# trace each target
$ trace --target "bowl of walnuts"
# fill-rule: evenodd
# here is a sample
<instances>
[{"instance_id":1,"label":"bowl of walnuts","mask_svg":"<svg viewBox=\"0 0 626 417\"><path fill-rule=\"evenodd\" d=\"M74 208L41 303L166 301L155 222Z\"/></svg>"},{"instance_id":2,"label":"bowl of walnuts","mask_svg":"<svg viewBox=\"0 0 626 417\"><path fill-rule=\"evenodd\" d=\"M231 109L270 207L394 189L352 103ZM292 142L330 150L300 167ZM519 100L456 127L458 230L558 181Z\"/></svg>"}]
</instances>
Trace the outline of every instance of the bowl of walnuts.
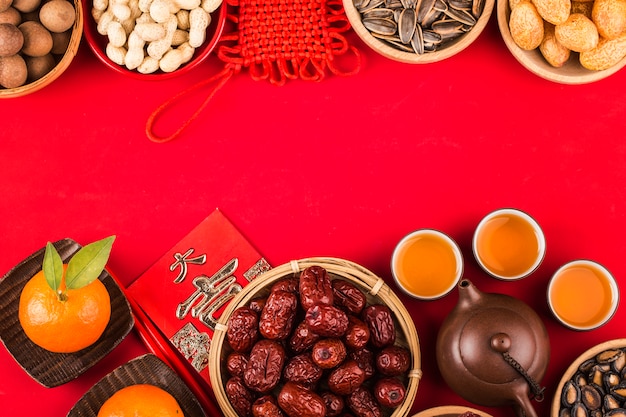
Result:
<instances>
[{"instance_id":1,"label":"bowl of walnuts","mask_svg":"<svg viewBox=\"0 0 626 417\"><path fill-rule=\"evenodd\" d=\"M233 299L223 313L215 330L209 354L209 373L216 398L226 417L256 417L275 415L319 417L336 416L346 412L356 416L394 417L406 415L413 403L422 373L419 341L412 319L398 298L382 279L357 264L336 258L310 258L288 263L268 271L251 282Z\"/></svg>"},{"instance_id":2,"label":"bowl of walnuts","mask_svg":"<svg viewBox=\"0 0 626 417\"><path fill-rule=\"evenodd\" d=\"M78 50L82 35L83 24L81 0L0 0L0 98L9 98L22 96L35 92L48 85L60 76L69 66Z\"/></svg>"},{"instance_id":3,"label":"bowl of walnuts","mask_svg":"<svg viewBox=\"0 0 626 417\"><path fill-rule=\"evenodd\" d=\"M564 84L585 84L601 80L617 72L626 65L626 0L594 0L586 1L564 0L549 1L543 0L500 0L497 6L497 18L499 28L506 46L515 58L526 68L533 73L547 80Z\"/></svg>"}]
</instances>

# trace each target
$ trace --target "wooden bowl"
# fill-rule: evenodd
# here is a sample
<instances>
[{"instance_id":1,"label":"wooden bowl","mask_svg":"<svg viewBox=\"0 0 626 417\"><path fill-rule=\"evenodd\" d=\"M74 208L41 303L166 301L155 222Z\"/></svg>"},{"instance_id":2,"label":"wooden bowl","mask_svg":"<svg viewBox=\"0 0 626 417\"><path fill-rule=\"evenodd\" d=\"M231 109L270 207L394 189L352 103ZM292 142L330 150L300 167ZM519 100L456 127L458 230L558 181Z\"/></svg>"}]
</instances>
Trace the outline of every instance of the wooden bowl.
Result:
<instances>
[{"instance_id":1,"label":"wooden bowl","mask_svg":"<svg viewBox=\"0 0 626 417\"><path fill-rule=\"evenodd\" d=\"M58 61L54 68L40 79L34 81L16 88L7 89L0 87L0 99L5 98L11 98L23 96L33 93L43 88L51 83L55 80L68 68L78 51L83 32L83 13L81 0L73 0L76 15L75 22L72 28L72 32L68 48L62 56L55 56Z\"/></svg>"},{"instance_id":2,"label":"wooden bowl","mask_svg":"<svg viewBox=\"0 0 626 417\"><path fill-rule=\"evenodd\" d=\"M195 68L209 57L215 48L222 34L226 20L227 9L226 0L223 1L219 8L210 14L211 20L206 31L206 39L204 43L196 49L191 60L176 70L171 72L164 72L158 69L155 73L145 74L141 73L136 70L130 70L124 66L118 64L110 59L106 53L106 47L108 43L108 37L100 34L97 30L97 24L92 16L93 0L81 0L83 3L83 11L85 23L84 34L89 47L99 60L109 68L118 73L123 75L142 80L163 80L182 75Z\"/></svg>"},{"instance_id":3,"label":"wooden bowl","mask_svg":"<svg viewBox=\"0 0 626 417\"><path fill-rule=\"evenodd\" d=\"M406 394L404 402L392 411L389 417L398 417L405 416L413 404L421 375L421 362L420 347L417 333L411 317L401 301L384 281L368 270L352 262L335 258L309 258L284 264L263 274L244 287L242 291L231 301L221 316L213 336L209 356L209 371L211 383L219 405L226 417L238 417L226 395L224 387L228 375L225 364L226 358L231 351L225 339L228 322L234 310L241 306L248 305L253 298L268 295L271 285L284 278L299 276L300 272L309 267L316 265L325 268L332 279L342 279L350 282L355 285L365 293L368 305L374 303L387 305L394 314L396 333L396 340L395 344L409 349L411 354L411 364L406 383Z\"/></svg>"},{"instance_id":4,"label":"wooden bowl","mask_svg":"<svg viewBox=\"0 0 626 417\"><path fill-rule=\"evenodd\" d=\"M497 9L497 19L500 32L507 47L520 64L536 75L547 80L563 84L575 85L595 82L605 78L617 72L626 65L626 57L609 69L598 71L588 70L581 65L577 53L572 52L569 60L561 68L556 68L550 65L544 58L538 48L529 51L521 48L514 42L510 32L508 23L510 14L510 8L508 0L498 0Z\"/></svg>"},{"instance_id":5,"label":"wooden bowl","mask_svg":"<svg viewBox=\"0 0 626 417\"><path fill-rule=\"evenodd\" d=\"M89 369L114 349L123 340L133 327L134 323L129 303L114 279L107 270L103 271L98 278L104 283L111 300L111 318L101 337L92 345L77 352L64 354L51 352L36 345L25 335L18 316L20 294L28 281L41 270L45 249L44 247L27 258L6 274L0 281L0 314L0 339L10 353L21 367L35 380L45 387L56 387L74 379ZM65 262L82 247L71 239L64 239L53 244Z\"/></svg>"},{"instance_id":6,"label":"wooden bowl","mask_svg":"<svg viewBox=\"0 0 626 417\"><path fill-rule=\"evenodd\" d=\"M421 54L401 50L394 46L373 36L371 32L364 26L361 15L354 4L354 0L342 0L344 9L350 23L357 34L370 48L387 58L401 62L413 64L426 64L441 61L450 57L462 51L470 45L482 32L488 23L494 7L495 0L485 0L482 12L474 25L470 31L451 41L445 43L437 50L433 52L425 52Z\"/></svg>"},{"instance_id":7,"label":"wooden bowl","mask_svg":"<svg viewBox=\"0 0 626 417\"><path fill-rule=\"evenodd\" d=\"M412 417L457 417L462 414L469 411L481 417L492 417L491 415L485 412L466 406L451 405L449 406L440 406L421 411Z\"/></svg>"},{"instance_id":8,"label":"wooden bowl","mask_svg":"<svg viewBox=\"0 0 626 417\"><path fill-rule=\"evenodd\" d=\"M146 354L130 361L114 370L105 376L80 398L68 413L66 417L96 417L103 404L115 393L121 389L131 385L140 384L150 384L158 387L170 393L177 401L185 417L207 417L196 398L178 375L172 369L153 354Z\"/></svg>"},{"instance_id":9,"label":"wooden bowl","mask_svg":"<svg viewBox=\"0 0 626 417\"><path fill-rule=\"evenodd\" d=\"M582 354L568 367L558 385L553 398L550 416L553 417L559 417L562 405L561 400L562 395L565 385L579 372L579 368L588 361L594 359L601 353L616 350L622 350L623 356L620 360L619 365L621 368L626 369L626 338L621 338L607 341L599 344L589 349ZM609 368L618 365L614 364L609 366ZM621 375L626 375L625 370Z\"/></svg>"}]
</instances>

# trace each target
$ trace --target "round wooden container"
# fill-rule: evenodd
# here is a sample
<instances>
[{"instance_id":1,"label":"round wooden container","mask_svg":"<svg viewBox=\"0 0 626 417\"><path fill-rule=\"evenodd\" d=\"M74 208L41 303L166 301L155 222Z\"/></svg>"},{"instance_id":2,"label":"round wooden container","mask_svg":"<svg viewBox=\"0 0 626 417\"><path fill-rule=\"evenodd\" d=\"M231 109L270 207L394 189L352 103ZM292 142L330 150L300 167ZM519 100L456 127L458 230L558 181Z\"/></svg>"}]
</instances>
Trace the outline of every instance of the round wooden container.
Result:
<instances>
[{"instance_id":1,"label":"round wooden container","mask_svg":"<svg viewBox=\"0 0 626 417\"><path fill-rule=\"evenodd\" d=\"M441 61L459 53L465 49L478 38L486 26L492 13L495 4L495 0L485 0L482 13L471 30L463 35L450 42L437 51L420 54L400 50L374 37L368 29L363 25L361 15L354 5L354 0L343 0L343 5L347 16L353 29L362 40L372 49L382 55L390 59L401 62L413 64L427 64Z\"/></svg>"},{"instance_id":2,"label":"round wooden container","mask_svg":"<svg viewBox=\"0 0 626 417\"><path fill-rule=\"evenodd\" d=\"M446 406L440 406L421 411L412 417L457 417L466 412L471 412L481 417L492 417L491 415L485 412L470 407L455 405L450 405Z\"/></svg>"},{"instance_id":3,"label":"round wooden container","mask_svg":"<svg viewBox=\"0 0 626 417\"><path fill-rule=\"evenodd\" d=\"M616 351L620 349L626 351L626 338L621 338L607 341L599 344L589 349L582 354L568 367L558 385L553 398L550 414L551 417L559 417L561 408L561 395L566 384L578 371L580 366L588 360L595 358L598 355L603 352L616 349ZM622 365L623 369L626 369L626 362L622 361ZM622 383L624 383L624 379L622 379Z\"/></svg>"},{"instance_id":4,"label":"round wooden container","mask_svg":"<svg viewBox=\"0 0 626 417\"><path fill-rule=\"evenodd\" d=\"M75 22L72 28L72 32L69 44L67 49L53 69L41 78L19 87L8 89L0 88L0 99L5 98L10 98L24 96L40 90L54 81L68 68L78 51L83 32L83 8L81 0L73 0L76 17Z\"/></svg>"},{"instance_id":5,"label":"round wooden container","mask_svg":"<svg viewBox=\"0 0 626 417\"><path fill-rule=\"evenodd\" d=\"M225 366L226 358L231 351L225 339L228 322L233 312L237 308L248 304L253 298L269 294L270 287L279 280L293 276L299 276L300 272L309 267L316 265L325 268L332 279L342 279L350 282L358 287L365 293L368 304L378 303L387 305L394 314L396 329L396 345L408 348L411 353L411 365L406 384L407 388L404 402L394 410L390 417L402 417L407 415L414 401L422 373L421 364L420 346L415 326L408 312L400 300L386 283L370 271L352 262L335 258L308 258L281 265L261 275L244 287L242 291L231 301L221 316L213 336L209 356L209 370L211 383L218 403L224 413L225 417L239 417L227 398L224 388L228 376Z\"/></svg>"},{"instance_id":6,"label":"round wooden container","mask_svg":"<svg viewBox=\"0 0 626 417\"><path fill-rule=\"evenodd\" d=\"M575 85L595 82L605 78L615 73L621 69L626 65L626 57L612 67L601 71L594 71L586 69L580 64L577 53L572 52L570 58L562 67L558 68L551 66L544 58L538 48L531 50L525 50L517 46L512 37L509 28L509 24L510 8L508 0L499 0L497 6L497 19L500 32L503 39L507 47L511 53L521 65L536 75L547 80L563 84Z\"/></svg>"}]
</instances>

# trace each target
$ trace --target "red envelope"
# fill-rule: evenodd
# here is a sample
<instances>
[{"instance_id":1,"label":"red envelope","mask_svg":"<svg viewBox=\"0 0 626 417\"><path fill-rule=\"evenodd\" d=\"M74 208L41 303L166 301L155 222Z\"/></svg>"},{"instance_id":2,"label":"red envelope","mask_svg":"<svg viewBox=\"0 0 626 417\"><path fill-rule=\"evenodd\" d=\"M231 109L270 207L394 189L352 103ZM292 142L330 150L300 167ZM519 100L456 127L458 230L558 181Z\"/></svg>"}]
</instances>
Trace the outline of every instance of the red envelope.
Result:
<instances>
[{"instance_id":1,"label":"red envelope","mask_svg":"<svg viewBox=\"0 0 626 417\"><path fill-rule=\"evenodd\" d=\"M270 265L222 213L217 209L194 229L129 286L128 292L163 333L209 384L208 361L208 353L215 325L225 307L244 286L262 273L271 269Z\"/></svg>"}]
</instances>

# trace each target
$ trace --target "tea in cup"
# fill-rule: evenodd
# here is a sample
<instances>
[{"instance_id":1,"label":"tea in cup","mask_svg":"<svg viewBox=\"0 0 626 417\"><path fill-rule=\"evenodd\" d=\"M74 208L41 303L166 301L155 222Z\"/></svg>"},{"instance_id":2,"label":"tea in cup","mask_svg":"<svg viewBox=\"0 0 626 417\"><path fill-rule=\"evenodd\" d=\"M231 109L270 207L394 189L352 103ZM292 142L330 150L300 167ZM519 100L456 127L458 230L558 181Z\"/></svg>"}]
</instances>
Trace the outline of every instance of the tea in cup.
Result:
<instances>
[{"instance_id":1,"label":"tea in cup","mask_svg":"<svg viewBox=\"0 0 626 417\"><path fill-rule=\"evenodd\" d=\"M430 300L442 297L451 291L461 278L463 271L463 258L459 247L450 237L439 231L431 229L420 229L404 237L398 244L393 252L391 266L393 276L396 283L405 293L413 297L424 300Z\"/></svg>"},{"instance_id":2,"label":"tea in cup","mask_svg":"<svg viewBox=\"0 0 626 417\"><path fill-rule=\"evenodd\" d=\"M585 260L577 260L564 265L554 274L550 281L547 292L548 305L556 319L570 329L579 330L589 330L597 328L606 323L613 315L618 307L619 299L619 289L613 276L606 268L596 262Z\"/></svg>"},{"instance_id":3,"label":"tea in cup","mask_svg":"<svg viewBox=\"0 0 626 417\"><path fill-rule=\"evenodd\" d=\"M546 244L544 235L539 225L531 216L517 209L499 209L485 216L478 225L473 237L473 252L478 263L487 273L499 279L506 280L513 280L525 277L534 271L541 263L545 254Z\"/></svg>"}]
</instances>

